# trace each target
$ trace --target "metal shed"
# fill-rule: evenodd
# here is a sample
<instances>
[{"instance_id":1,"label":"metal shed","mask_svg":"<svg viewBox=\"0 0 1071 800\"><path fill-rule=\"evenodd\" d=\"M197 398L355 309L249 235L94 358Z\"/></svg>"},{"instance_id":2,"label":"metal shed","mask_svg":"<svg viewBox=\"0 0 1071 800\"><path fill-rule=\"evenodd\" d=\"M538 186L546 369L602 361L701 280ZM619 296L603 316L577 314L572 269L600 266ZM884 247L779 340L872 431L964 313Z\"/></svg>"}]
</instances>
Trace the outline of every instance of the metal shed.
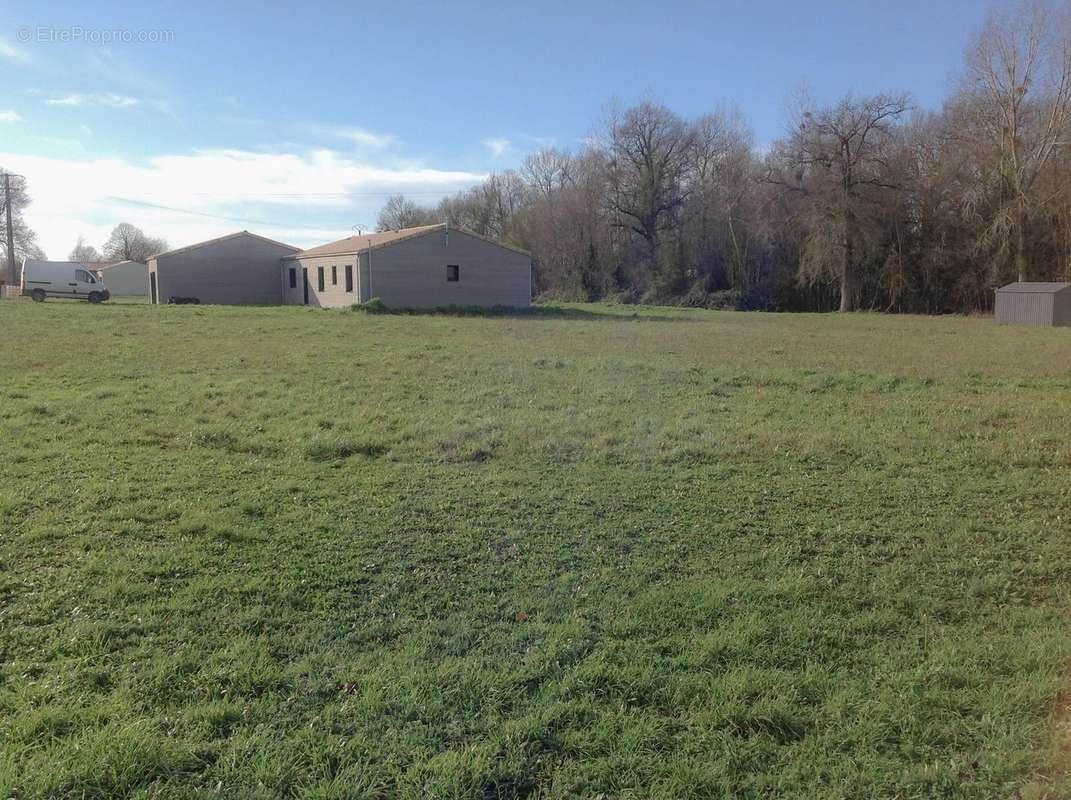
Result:
<instances>
[{"instance_id":1,"label":"metal shed","mask_svg":"<svg viewBox=\"0 0 1071 800\"><path fill-rule=\"evenodd\" d=\"M146 265L135 261L125 260L114 263L95 266L89 263L85 266L94 271L102 278L113 298L118 297L138 297L145 299L148 295L148 269Z\"/></svg>"},{"instance_id":2,"label":"metal shed","mask_svg":"<svg viewBox=\"0 0 1071 800\"><path fill-rule=\"evenodd\" d=\"M1071 283L1061 282L1014 282L996 290L995 319L997 323L1036 326L1071 326Z\"/></svg>"},{"instance_id":3,"label":"metal shed","mask_svg":"<svg viewBox=\"0 0 1071 800\"><path fill-rule=\"evenodd\" d=\"M280 278L280 264L283 257L296 253L301 249L244 231L162 253L149 259L147 267L148 290L150 303L165 304L172 298L196 298L199 303L268 305L280 303L283 299Z\"/></svg>"}]
</instances>

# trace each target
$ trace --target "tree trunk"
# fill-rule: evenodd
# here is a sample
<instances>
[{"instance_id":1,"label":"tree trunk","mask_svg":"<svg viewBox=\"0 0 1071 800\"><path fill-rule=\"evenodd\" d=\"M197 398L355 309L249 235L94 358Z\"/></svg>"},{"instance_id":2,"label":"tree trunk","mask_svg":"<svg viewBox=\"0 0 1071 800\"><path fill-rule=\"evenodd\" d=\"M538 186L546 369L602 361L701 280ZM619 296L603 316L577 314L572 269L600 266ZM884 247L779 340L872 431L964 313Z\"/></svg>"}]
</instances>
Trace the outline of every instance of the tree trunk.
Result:
<instances>
[{"instance_id":1,"label":"tree trunk","mask_svg":"<svg viewBox=\"0 0 1071 800\"><path fill-rule=\"evenodd\" d=\"M1027 267L1025 249L1025 235L1024 231L1026 224L1026 214L1021 198L1017 203L1016 224L1015 267L1018 275L1017 279L1020 283L1026 280Z\"/></svg>"},{"instance_id":2,"label":"tree trunk","mask_svg":"<svg viewBox=\"0 0 1071 800\"><path fill-rule=\"evenodd\" d=\"M842 259L840 285L841 291L840 312L850 312L856 309L857 298L856 283L853 268L853 253L851 233L851 216L845 213L842 249Z\"/></svg>"},{"instance_id":3,"label":"tree trunk","mask_svg":"<svg viewBox=\"0 0 1071 800\"><path fill-rule=\"evenodd\" d=\"M840 286L841 297L839 310L842 312L850 312L856 310L856 296L855 283L849 268L845 265L846 267L841 277Z\"/></svg>"}]
</instances>

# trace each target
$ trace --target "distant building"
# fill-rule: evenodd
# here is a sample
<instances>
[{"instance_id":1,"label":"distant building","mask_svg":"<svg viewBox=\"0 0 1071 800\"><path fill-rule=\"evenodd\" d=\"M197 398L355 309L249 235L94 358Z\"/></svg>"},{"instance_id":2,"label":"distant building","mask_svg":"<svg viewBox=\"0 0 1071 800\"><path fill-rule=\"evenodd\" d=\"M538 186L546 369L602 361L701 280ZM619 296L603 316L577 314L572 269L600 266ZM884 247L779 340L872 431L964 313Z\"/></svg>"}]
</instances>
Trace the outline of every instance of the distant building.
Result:
<instances>
[{"instance_id":1,"label":"distant building","mask_svg":"<svg viewBox=\"0 0 1071 800\"><path fill-rule=\"evenodd\" d=\"M389 308L415 309L450 306L527 307L531 301L531 256L526 252L445 224L440 224L353 236L286 256L283 261L283 294L285 303L327 307L347 306L377 297Z\"/></svg>"},{"instance_id":2,"label":"distant building","mask_svg":"<svg viewBox=\"0 0 1071 800\"><path fill-rule=\"evenodd\" d=\"M118 297L135 297L148 298L148 268L145 264L128 260L114 262L81 262L88 268L96 273L104 282L113 298Z\"/></svg>"},{"instance_id":3,"label":"distant building","mask_svg":"<svg viewBox=\"0 0 1071 800\"><path fill-rule=\"evenodd\" d=\"M1034 326L1071 326L1071 283L1061 282L1014 282L996 290L995 313L995 321L1002 324L1014 324Z\"/></svg>"},{"instance_id":4,"label":"distant building","mask_svg":"<svg viewBox=\"0 0 1071 800\"><path fill-rule=\"evenodd\" d=\"M165 304L172 298L196 298L200 303L278 305L284 301L280 279L281 258L299 252L298 248L244 231L236 233L159 254L148 261L147 270L149 301L155 304Z\"/></svg>"},{"instance_id":5,"label":"distant building","mask_svg":"<svg viewBox=\"0 0 1071 800\"><path fill-rule=\"evenodd\" d=\"M327 307L349 306L378 296L388 308L413 309L451 306L526 307L531 303L531 257L527 252L448 225L440 224L353 236L304 251L245 231L159 254L149 260L146 270L147 291L151 303L164 304L172 298L196 299L202 303L237 304L294 304ZM136 281L136 268L118 264L104 268L104 280L111 287L111 271L129 269Z\"/></svg>"}]
</instances>

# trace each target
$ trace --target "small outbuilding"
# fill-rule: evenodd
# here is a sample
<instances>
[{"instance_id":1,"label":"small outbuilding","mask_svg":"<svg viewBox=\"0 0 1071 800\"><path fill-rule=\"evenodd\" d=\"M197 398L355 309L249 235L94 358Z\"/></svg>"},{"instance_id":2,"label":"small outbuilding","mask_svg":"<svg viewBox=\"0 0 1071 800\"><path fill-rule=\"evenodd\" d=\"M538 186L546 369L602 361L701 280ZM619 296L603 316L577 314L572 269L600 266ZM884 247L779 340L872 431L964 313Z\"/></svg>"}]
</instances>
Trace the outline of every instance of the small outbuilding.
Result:
<instances>
[{"instance_id":1,"label":"small outbuilding","mask_svg":"<svg viewBox=\"0 0 1071 800\"><path fill-rule=\"evenodd\" d=\"M194 299L201 303L269 305L283 303L283 295L279 274L281 259L299 252L300 248L281 243L246 231L236 233L159 254L148 261L147 270L149 301L154 304L164 304L173 298Z\"/></svg>"},{"instance_id":2,"label":"small outbuilding","mask_svg":"<svg viewBox=\"0 0 1071 800\"><path fill-rule=\"evenodd\" d=\"M148 298L148 269L146 265L135 261L125 260L112 263L90 263L85 265L99 276L107 287L112 297L131 297Z\"/></svg>"},{"instance_id":3,"label":"small outbuilding","mask_svg":"<svg viewBox=\"0 0 1071 800\"><path fill-rule=\"evenodd\" d=\"M1020 281L1009 284L996 290L995 311L996 323L1035 326L1071 326L1071 283L1063 282L1024 282Z\"/></svg>"},{"instance_id":4,"label":"small outbuilding","mask_svg":"<svg viewBox=\"0 0 1071 800\"><path fill-rule=\"evenodd\" d=\"M284 257L282 264L282 290L285 303L327 307L347 306L377 297L389 308L414 309L452 306L525 307L531 305L531 255L524 251L446 224L438 224L353 236Z\"/></svg>"}]
</instances>

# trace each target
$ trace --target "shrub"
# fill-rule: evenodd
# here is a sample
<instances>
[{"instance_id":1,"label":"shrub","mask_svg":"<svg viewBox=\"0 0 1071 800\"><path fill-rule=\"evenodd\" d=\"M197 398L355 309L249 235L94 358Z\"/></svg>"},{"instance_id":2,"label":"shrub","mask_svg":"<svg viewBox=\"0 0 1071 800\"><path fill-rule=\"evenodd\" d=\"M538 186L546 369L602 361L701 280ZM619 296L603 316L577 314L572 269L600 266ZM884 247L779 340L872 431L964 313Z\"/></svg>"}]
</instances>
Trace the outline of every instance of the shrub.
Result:
<instances>
[{"instance_id":1,"label":"shrub","mask_svg":"<svg viewBox=\"0 0 1071 800\"><path fill-rule=\"evenodd\" d=\"M374 297L363 303L357 303L351 306L351 310L373 314L386 313L388 308L379 297Z\"/></svg>"},{"instance_id":2,"label":"shrub","mask_svg":"<svg viewBox=\"0 0 1071 800\"><path fill-rule=\"evenodd\" d=\"M745 299L745 293L739 290L723 290L709 293L704 304L705 308L720 310L742 310Z\"/></svg>"}]
</instances>

